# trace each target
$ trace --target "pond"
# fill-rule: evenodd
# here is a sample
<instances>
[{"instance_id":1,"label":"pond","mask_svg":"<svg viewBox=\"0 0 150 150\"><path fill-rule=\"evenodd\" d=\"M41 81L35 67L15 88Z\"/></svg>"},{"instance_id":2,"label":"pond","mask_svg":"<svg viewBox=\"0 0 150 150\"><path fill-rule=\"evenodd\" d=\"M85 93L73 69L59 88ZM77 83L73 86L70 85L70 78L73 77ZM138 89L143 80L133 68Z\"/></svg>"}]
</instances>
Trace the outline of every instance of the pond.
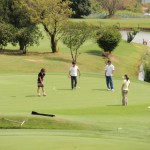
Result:
<instances>
[{"instance_id":1,"label":"pond","mask_svg":"<svg viewBox=\"0 0 150 150\"><path fill-rule=\"evenodd\" d=\"M139 31L141 32L137 33L135 37L132 42L139 43L143 44L143 38L146 42L147 40L147 45L150 46L150 32ZM127 40L127 31L121 31L122 39Z\"/></svg>"}]
</instances>

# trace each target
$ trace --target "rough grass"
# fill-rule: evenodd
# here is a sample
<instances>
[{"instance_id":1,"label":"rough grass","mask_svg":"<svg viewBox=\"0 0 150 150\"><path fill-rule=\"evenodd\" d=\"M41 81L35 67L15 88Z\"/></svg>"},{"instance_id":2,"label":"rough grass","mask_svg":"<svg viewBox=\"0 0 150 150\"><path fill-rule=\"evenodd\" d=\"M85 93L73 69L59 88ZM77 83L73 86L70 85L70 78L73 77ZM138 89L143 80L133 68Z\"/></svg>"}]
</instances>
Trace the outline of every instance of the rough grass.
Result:
<instances>
[{"instance_id":1,"label":"rough grass","mask_svg":"<svg viewBox=\"0 0 150 150\"><path fill-rule=\"evenodd\" d=\"M49 52L30 52L26 55L21 56L5 55L0 55L0 60L1 68L0 73L4 74L5 73L13 73L11 74L18 73L16 74L21 73L19 74L26 73L37 73L42 67L46 68L48 73L67 73L69 67L71 63L71 56L69 50L65 49L63 50L58 53L54 54L53 54ZM115 76L122 76L123 74L127 74L131 77L133 78L137 78L138 66L140 64L140 60L142 56L145 51L146 47L142 45L138 44L130 43L130 44L125 41L121 41L118 47L112 53L110 57L110 58L115 66L116 70L115 72ZM104 74L104 69L107 59L103 57L102 56L102 52L97 46L95 42L95 44L91 41L87 41L79 50L80 55L78 57L78 64L82 72L94 73L98 73L102 75Z\"/></svg>"}]
</instances>

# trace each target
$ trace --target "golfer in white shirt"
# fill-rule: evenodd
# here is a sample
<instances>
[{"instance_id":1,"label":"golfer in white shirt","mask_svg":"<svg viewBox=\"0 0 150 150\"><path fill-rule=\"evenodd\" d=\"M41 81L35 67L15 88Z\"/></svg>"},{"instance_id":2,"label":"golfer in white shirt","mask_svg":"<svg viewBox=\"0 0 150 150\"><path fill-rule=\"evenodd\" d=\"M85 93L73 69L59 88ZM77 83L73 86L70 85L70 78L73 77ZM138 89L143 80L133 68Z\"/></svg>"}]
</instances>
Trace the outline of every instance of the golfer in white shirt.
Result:
<instances>
[{"instance_id":1,"label":"golfer in white shirt","mask_svg":"<svg viewBox=\"0 0 150 150\"><path fill-rule=\"evenodd\" d=\"M69 73L68 77L71 77L71 87L72 89L76 89L77 83L77 79L78 73L80 77L80 72L79 68L73 60L72 65L69 70Z\"/></svg>"},{"instance_id":2,"label":"golfer in white shirt","mask_svg":"<svg viewBox=\"0 0 150 150\"><path fill-rule=\"evenodd\" d=\"M112 78L115 68L114 70L114 65L112 65L110 60L109 59L105 68L105 73L106 81L107 89L110 90L114 91L114 87Z\"/></svg>"}]
</instances>

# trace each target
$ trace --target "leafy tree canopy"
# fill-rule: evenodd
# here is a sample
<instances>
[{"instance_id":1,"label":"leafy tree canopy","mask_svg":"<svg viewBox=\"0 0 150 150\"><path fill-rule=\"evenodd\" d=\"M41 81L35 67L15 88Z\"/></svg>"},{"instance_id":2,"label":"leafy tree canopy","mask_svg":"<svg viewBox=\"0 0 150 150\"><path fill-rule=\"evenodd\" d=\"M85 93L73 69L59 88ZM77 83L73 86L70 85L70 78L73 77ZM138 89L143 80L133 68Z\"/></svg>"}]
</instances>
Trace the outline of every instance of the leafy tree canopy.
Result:
<instances>
[{"instance_id":1,"label":"leafy tree canopy","mask_svg":"<svg viewBox=\"0 0 150 150\"><path fill-rule=\"evenodd\" d=\"M30 18L33 22L38 24L42 24L46 32L50 39L51 47L53 53L57 52L57 43L61 37L62 36L61 34L63 30L63 28L67 23L67 21L72 14L72 11L69 6L70 5L70 1L68 0L63 1L61 0L26 0L26 4L23 6L27 9L30 16Z\"/></svg>"},{"instance_id":2,"label":"leafy tree canopy","mask_svg":"<svg viewBox=\"0 0 150 150\"><path fill-rule=\"evenodd\" d=\"M38 39L41 37L41 33L38 28L37 28L35 23L31 21L29 15L27 11L23 6L24 6L25 0L19 1L21 0L0 0L0 19L8 28L3 28L6 34L7 32L7 30L12 32L11 33L11 35L9 34L6 35L8 36L12 36L6 41L11 43L14 45L19 44L20 48L21 51L22 49L25 53L26 51L26 47L35 43L37 44L38 43ZM7 29L10 28L11 26L11 30L9 29ZM9 27L8 26L9 23ZM6 43L5 44L6 46Z\"/></svg>"},{"instance_id":3,"label":"leafy tree canopy","mask_svg":"<svg viewBox=\"0 0 150 150\"><path fill-rule=\"evenodd\" d=\"M84 16L88 16L91 12L91 1L89 0L70 0L72 3L70 6L75 13L71 16L74 18L82 18Z\"/></svg>"},{"instance_id":4,"label":"leafy tree canopy","mask_svg":"<svg viewBox=\"0 0 150 150\"><path fill-rule=\"evenodd\" d=\"M62 39L63 42L70 50L73 62L74 61L78 60L77 59L78 53L79 55L78 50L81 46L87 39L91 38L92 28L92 27L88 25L84 22L75 23L71 22L69 22L66 26L66 28L64 30L64 35Z\"/></svg>"},{"instance_id":5,"label":"leafy tree canopy","mask_svg":"<svg viewBox=\"0 0 150 150\"><path fill-rule=\"evenodd\" d=\"M97 42L100 48L101 47L104 51L105 52L110 52L110 53L116 48L118 44L121 39L121 35L119 31L114 27L105 27L103 28L102 28L98 31L97 36Z\"/></svg>"}]
</instances>

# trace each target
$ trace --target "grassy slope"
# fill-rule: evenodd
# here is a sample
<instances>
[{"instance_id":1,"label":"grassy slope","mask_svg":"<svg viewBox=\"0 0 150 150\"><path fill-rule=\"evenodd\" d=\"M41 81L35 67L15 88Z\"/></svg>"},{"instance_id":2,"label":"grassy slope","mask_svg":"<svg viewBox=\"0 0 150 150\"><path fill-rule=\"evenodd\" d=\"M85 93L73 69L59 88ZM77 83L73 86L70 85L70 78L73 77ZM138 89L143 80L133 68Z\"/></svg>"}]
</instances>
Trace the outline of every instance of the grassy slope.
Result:
<instances>
[{"instance_id":1,"label":"grassy slope","mask_svg":"<svg viewBox=\"0 0 150 150\"><path fill-rule=\"evenodd\" d=\"M131 149L142 150L140 149L148 150L150 145L149 140L150 133L149 126L150 123L149 116L150 111L146 108L149 104L149 84L137 81L136 78L137 77L136 72L140 58L145 48L143 45L133 44L134 43L128 44L126 42L122 41L117 49L113 53L111 58L116 68L114 80L115 84L115 91L114 93L106 91L104 74L105 59L100 56L101 52L97 46L97 45L90 41L88 41L80 49L80 55L78 59L78 63L82 72L82 76L79 83L81 88L75 91L70 91L70 82L67 77L68 67L70 66L71 58L67 48L60 42L60 52L56 54L47 53L39 55L32 55L31 53L26 56L10 56L0 55L0 69L1 77L0 82L1 86L0 95L0 112L1 116L0 121L0 128L22 128L19 130L1 130L0 135L0 149L11 150L9 149L16 150L21 148L23 150L31 150L35 149L39 150L44 149L64 150L69 149L89 150L93 149L96 150L100 149L107 150L120 150ZM123 73L128 73L131 78L131 86L129 96L129 107L124 107L120 106L121 102L120 88L122 80L121 77ZM36 95L36 82L37 74L42 66L47 69L46 82L47 97L38 98ZM31 48L32 51L48 52L49 50L48 39L45 38L38 47ZM53 113L57 116L53 118L34 116L30 114L32 110L48 113ZM17 124L8 122L2 118L7 118L17 120L26 120L26 123L21 127ZM32 128L40 129L44 130L36 130Z\"/></svg>"},{"instance_id":2,"label":"grassy slope","mask_svg":"<svg viewBox=\"0 0 150 150\"><path fill-rule=\"evenodd\" d=\"M1 66L0 73L32 73L36 73L41 69L39 68L45 67L49 73L55 72L64 73L68 72L68 68L70 65L71 61L71 57L68 49L63 47L62 43L60 43L60 47L62 47L62 48L59 53L55 54L50 53L40 54L35 55L31 53L30 53L26 56L9 56L1 55L0 58L0 62ZM120 76L125 73L129 74L132 78L137 78L137 70L142 54L146 48L142 45L135 44L133 43L129 44L125 41L122 41L112 54L111 59L116 68L115 74L116 76ZM82 72L86 72L103 74L106 60L105 58L101 57L101 53L102 53L98 47L97 44L91 41L87 41L79 50L78 64L81 69Z\"/></svg>"}]
</instances>

